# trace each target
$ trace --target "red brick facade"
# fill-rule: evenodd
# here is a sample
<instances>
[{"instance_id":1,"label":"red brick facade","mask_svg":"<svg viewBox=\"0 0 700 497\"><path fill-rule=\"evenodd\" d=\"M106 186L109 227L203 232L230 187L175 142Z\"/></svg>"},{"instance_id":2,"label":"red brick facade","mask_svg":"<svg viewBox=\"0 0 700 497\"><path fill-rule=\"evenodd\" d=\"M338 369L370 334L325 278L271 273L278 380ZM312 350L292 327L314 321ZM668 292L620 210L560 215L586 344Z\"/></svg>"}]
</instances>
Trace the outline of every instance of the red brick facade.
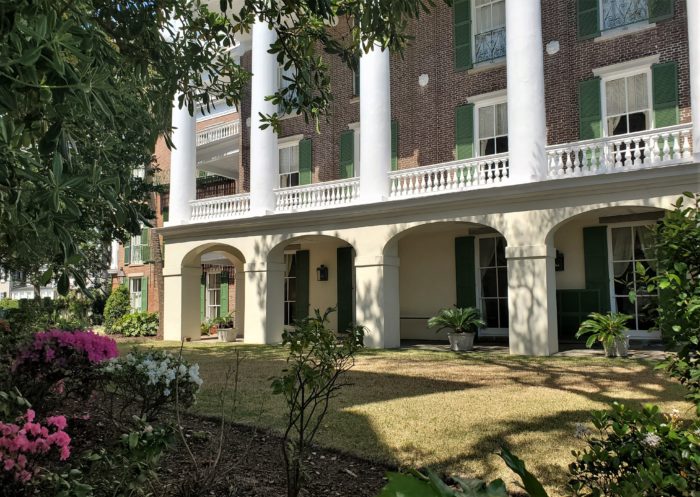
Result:
<instances>
[{"instance_id":1,"label":"red brick facade","mask_svg":"<svg viewBox=\"0 0 700 497\"><path fill-rule=\"evenodd\" d=\"M468 70L454 70L453 25L452 8L439 2L431 13L410 24L409 32L415 39L402 58L398 55L392 55L391 82L392 118L398 121L399 137L399 168L422 166L454 160L454 109L474 96L507 88L505 61ZM543 42L559 41L560 49L556 54L544 56L548 145L579 140L578 82L593 77L592 69L658 54L661 62L678 61L679 101L682 122L690 122L687 26L685 1L676 0L674 17L645 29L632 31L627 35L602 39L578 40L576 0L548 0L542 2ZM330 122L321 122L321 133L317 134L312 124L306 125L301 115L282 120L280 137L301 134L313 140L313 182L339 179L339 135L352 123L359 122L359 101L352 95L353 77L348 67L338 60L330 62L333 98ZM247 125L243 128L240 175L242 190L249 191L249 129ZM250 115L249 90L244 96L241 108L241 122L246 123ZM418 77L426 73L430 80L425 87L418 86ZM250 70L251 53L247 52L242 59L244 65Z\"/></svg>"}]
</instances>

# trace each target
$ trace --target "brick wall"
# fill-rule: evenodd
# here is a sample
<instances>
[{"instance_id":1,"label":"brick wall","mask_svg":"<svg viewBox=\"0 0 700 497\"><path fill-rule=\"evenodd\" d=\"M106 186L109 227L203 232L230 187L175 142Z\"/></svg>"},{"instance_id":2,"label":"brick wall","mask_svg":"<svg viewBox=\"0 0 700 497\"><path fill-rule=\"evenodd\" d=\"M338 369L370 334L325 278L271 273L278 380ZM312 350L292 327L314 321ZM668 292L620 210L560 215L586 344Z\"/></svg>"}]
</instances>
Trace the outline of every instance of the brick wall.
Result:
<instances>
[{"instance_id":1,"label":"brick wall","mask_svg":"<svg viewBox=\"0 0 700 497\"><path fill-rule=\"evenodd\" d=\"M399 123L399 168L407 168L454 160L454 109L470 97L506 88L506 68L503 62L464 71L454 70L452 8L439 2L430 13L409 24L409 32L415 39L402 58L397 54L392 54L391 79L392 117ZM548 144L578 141L578 81L592 78L594 68L658 54L661 62L676 60L679 64L679 91L682 123L690 121L687 28L684 0L677 0L675 16L651 28L603 41L577 40L576 0L548 0L542 2L543 42L559 41L560 51L553 55L544 54ZM286 118L282 121L280 137L300 134L313 139L313 182L333 180L339 177L339 135L351 124L359 121L359 102L352 96L352 71L337 59L330 60L333 101L330 108L330 122L321 122L321 133L317 134L312 124L305 124L302 116ZM240 179L243 191L249 191L249 126L243 126ZM241 122L245 124L250 115L250 92L246 90L241 108ZM428 74L429 82L423 89L417 84L420 74ZM251 53L247 52L242 59L243 65L250 70Z\"/></svg>"}]
</instances>

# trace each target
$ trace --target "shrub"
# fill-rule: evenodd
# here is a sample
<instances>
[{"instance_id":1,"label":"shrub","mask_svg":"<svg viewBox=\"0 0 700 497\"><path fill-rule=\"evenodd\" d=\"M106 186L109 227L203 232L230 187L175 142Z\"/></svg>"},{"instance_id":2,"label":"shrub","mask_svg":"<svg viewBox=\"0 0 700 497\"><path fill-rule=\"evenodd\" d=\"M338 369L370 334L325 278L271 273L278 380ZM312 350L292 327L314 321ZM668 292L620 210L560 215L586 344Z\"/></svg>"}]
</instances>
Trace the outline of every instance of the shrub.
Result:
<instances>
[{"instance_id":1,"label":"shrub","mask_svg":"<svg viewBox=\"0 0 700 497\"><path fill-rule=\"evenodd\" d=\"M577 496L619 496L623 497L692 496L700 487L700 424L697 420L693 423L681 421L677 414L663 415L657 406L647 405L640 411L627 408L615 402L612 412L594 412L593 423L598 432L585 435L589 446L586 450L574 453L577 459L570 467L571 476L570 486Z\"/></svg>"},{"instance_id":2,"label":"shrub","mask_svg":"<svg viewBox=\"0 0 700 497\"><path fill-rule=\"evenodd\" d=\"M113 332L113 328L121 318L131 312L131 307L128 289L124 286L120 285L112 291L106 302L104 310L104 322L105 330L109 333Z\"/></svg>"},{"instance_id":3,"label":"shrub","mask_svg":"<svg viewBox=\"0 0 700 497\"><path fill-rule=\"evenodd\" d=\"M193 364L166 351L157 350L143 351L134 350L125 356L114 359L104 364L101 370L106 373L104 388L106 406L112 417L120 417L114 412L132 413L150 420L155 418L166 406L174 404L177 400L182 407L190 407L195 401L197 392L203 382L199 374L199 364Z\"/></svg>"},{"instance_id":4,"label":"shrub","mask_svg":"<svg viewBox=\"0 0 700 497\"><path fill-rule=\"evenodd\" d=\"M45 410L50 408L52 398L78 394L85 398L92 393L99 372L95 365L118 355L116 344L113 339L90 332L54 330L34 334L32 341L20 350L18 355L12 366L11 379L33 405L41 405Z\"/></svg>"},{"instance_id":5,"label":"shrub","mask_svg":"<svg viewBox=\"0 0 700 497\"><path fill-rule=\"evenodd\" d=\"M454 333L477 333L478 329L486 327L486 323L481 319L481 313L478 309L470 307L464 308L456 307L441 309L437 315L429 319L428 324L429 327L438 327L437 332L446 328L450 330Z\"/></svg>"},{"instance_id":6,"label":"shrub","mask_svg":"<svg viewBox=\"0 0 700 497\"><path fill-rule=\"evenodd\" d=\"M128 337L153 336L157 335L159 324L159 318L158 313L140 312L134 312L126 315L119 319L116 324L112 327L112 333L121 334Z\"/></svg>"}]
</instances>

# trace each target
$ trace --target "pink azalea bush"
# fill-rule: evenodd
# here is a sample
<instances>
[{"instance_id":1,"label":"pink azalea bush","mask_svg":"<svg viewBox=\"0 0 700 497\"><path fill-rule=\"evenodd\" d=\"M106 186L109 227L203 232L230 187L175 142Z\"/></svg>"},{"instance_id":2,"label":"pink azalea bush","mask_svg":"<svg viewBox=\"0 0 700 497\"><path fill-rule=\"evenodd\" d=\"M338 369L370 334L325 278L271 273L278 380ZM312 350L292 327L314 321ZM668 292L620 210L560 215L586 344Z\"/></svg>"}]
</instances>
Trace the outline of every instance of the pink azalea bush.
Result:
<instances>
[{"instance_id":1,"label":"pink azalea bush","mask_svg":"<svg viewBox=\"0 0 700 497\"><path fill-rule=\"evenodd\" d=\"M40 461L56 453L60 461L65 461L70 457L71 451L70 445L71 439L65 431L67 424L65 416L52 416L47 418L43 424L35 421L36 415L32 409L27 409L26 413L14 423L0 422L0 466L4 477L9 477L20 483L28 483L38 471Z\"/></svg>"},{"instance_id":2,"label":"pink azalea bush","mask_svg":"<svg viewBox=\"0 0 700 497\"><path fill-rule=\"evenodd\" d=\"M15 369L27 361L51 363L61 366L69 362L69 356L76 353L85 355L88 362L95 364L118 356L117 343L112 339L95 333L91 331L68 331L53 329L43 332L36 333L30 346L21 352L15 364Z\"/></svg>"}]
</instances>

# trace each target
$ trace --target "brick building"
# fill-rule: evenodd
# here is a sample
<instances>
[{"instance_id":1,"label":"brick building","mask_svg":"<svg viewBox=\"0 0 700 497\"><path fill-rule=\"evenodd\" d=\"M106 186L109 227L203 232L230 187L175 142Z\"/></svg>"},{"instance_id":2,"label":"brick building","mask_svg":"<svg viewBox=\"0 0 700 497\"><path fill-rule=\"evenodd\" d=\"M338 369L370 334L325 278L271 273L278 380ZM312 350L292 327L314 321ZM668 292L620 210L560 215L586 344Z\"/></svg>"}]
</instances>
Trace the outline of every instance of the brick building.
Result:
<instances>
[{"instance_id":1,"label":"brick building","mask_svg":"<svg viewBox=\"0 0 700 497\"><path fill-rule=\"evenodd\" d=\"M322 122L320 134L300 116L284 116L279 134L259 128L259 113L273 113L274 106L264 98L283 84L282 70L264 48L274 41L274 32L260 22L238 48L242 63L254 73L240 110L240 152L230 171L240 186L236 193L202 200L194 198L196 179L194 120L175 108L174 122L183 123L173 137L179 147L172 157L169 222L160 232L165 241L164 294L166 338L197 337L202 267L214 256L236 268L236 289L228 293L237 314L237 325L250 343L275 343L284 327L315 308L338 307L332 324L342 327L354 321L369 326L371 346L396 347L402 339L435 338L425 322L443 306L474 306L481 310L488 325L481 335L508 339L512 353L549 354L569 339L589 311L623 311L632 315L632 339L655 339L644 305L657 297L651 294L632 304L626 296L629 285L636 285L636 262L654 268L647 230L684 190L700 191L700 2L689 0L456 0L453 7L441 4L408 26L414 40L402 57L374 49L361 57L359 75L337 60L329 60L333 98L329 122ZM341 19L332 30L348 29Z\"/></svg>"}]
</instances>

